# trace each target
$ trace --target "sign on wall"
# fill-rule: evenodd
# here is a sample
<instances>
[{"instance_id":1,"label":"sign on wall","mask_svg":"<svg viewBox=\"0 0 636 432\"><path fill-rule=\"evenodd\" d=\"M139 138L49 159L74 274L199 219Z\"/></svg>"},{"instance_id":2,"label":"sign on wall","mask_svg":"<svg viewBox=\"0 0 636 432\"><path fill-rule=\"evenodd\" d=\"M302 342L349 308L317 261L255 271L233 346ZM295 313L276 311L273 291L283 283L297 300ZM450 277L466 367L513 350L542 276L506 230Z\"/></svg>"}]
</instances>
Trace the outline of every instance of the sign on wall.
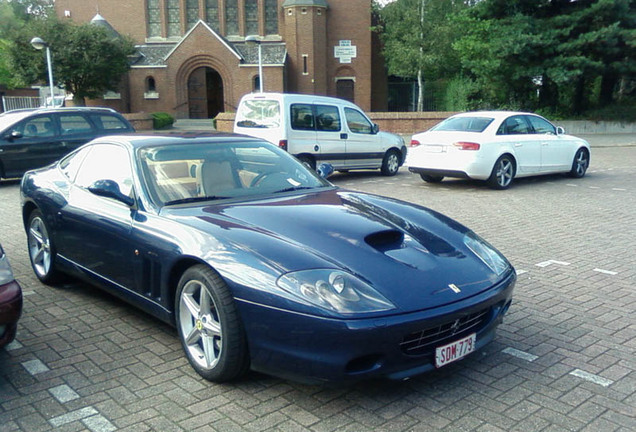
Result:
<instances>
[{"instance_id":1,"label":"sign on wall","mask_svg":"<svg viewBox=\"0 0 636 432\"><path fill-rule=\"evenodd\" d=\"M357 58L357 47L352 45L350 40L340 40L338 45L334 47L334 57L338 58L340 63L351 63L353 58Z\"/></svg>"}]
</instances>

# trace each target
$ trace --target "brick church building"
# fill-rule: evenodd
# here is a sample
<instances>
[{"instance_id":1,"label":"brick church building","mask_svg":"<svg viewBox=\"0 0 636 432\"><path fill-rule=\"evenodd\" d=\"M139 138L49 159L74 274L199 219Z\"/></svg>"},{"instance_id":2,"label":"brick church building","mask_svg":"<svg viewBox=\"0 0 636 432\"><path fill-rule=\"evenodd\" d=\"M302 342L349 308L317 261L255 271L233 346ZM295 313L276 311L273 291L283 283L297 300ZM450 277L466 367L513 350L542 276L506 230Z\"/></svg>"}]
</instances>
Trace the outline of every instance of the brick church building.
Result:
<instances>
[{"instance_id":1,"label":"brick church building","mask_svg":"<svg viewBox=\"0 0 636 432\"><path fill-rule=\"evenodd\" d=\"M219 112L235 111L241 96L259 89L259 45L246 42L246 36L257 35L260 42L264 91L300 93L335 96L351 100L366 110L382 111L386 109L386 76L375 36L370 30L372 23L371 0L56 0L55 9L59 17L78 23L91 22L132 38L137 46L137 53L131 60L131 68L118 93L110 92L94 104L110 106L122 112L168 112L179 118L214 118Z\"/></svg>"}]
</instances>

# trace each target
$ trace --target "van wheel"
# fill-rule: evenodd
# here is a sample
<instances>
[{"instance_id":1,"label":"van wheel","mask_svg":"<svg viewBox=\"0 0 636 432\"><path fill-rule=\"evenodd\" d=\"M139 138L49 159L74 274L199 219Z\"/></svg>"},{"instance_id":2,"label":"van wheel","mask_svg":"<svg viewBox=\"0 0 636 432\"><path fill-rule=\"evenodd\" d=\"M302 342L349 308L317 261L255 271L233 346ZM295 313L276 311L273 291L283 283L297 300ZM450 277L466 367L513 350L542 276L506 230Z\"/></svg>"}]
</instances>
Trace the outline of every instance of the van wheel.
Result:
<instances>
[{"instance_id":1,"label":"van wheel","mask_svg":"<svg viewBox=\"0 0 636 432\"><path fill-rule=\"evenodd\" d=\"M400 162L400 158L396 150L389 150L385 155L382 165L381 170L382 174L386 176L393 176L397 174L399 168Z\"/></svg>"},{"instance_id":2,"label":"van wheel","mask_svg":"<svg viewBox=\"0 0 636 432\"><path fill-rule=\"evenodd\" d=\"M300 155L302 156L298 156L298 159L302 164L311 169L314 170L316 169L316 163L314 159L310 156L304 155Z\"/></svg>"}]
</instances>

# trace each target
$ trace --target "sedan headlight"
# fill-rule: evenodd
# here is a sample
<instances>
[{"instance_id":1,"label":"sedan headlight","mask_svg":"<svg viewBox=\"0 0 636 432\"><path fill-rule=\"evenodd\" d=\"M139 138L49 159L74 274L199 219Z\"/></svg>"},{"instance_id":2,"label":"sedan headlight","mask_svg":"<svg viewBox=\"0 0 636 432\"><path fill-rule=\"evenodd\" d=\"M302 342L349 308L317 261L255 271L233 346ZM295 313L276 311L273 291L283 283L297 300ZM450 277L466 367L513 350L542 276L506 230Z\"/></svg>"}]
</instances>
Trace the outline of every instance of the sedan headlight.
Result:
<instances>
[{"instance_id":1,"label":"sedan headlight","mask_svg":"<svg viewBox=\"0 0 636 432\"><path fill-rule=\"evenodd\" d=\"M494 272L498 275L503 274L510 266L506 259L491 245L472 232L467 232L464 238L464 242L469 249L478 257Z\"/></svg>"},{"instance_id":2,"label":"sedan headlight","mask_svg":"<svg viewBox=\"0 0 636 432\"><path fill-rule=\"evenodd\" d=\"M7 258L1 246L0 247L0 285L3 285L13 281L14 277L10 266Z\"/></svg>"},{"instance_id":3,"label":"sedan headlight","mask_svg":"<svg viewBox=\"0 0 636 432\"><path fill-rule=\"evenodd\" d=\"M280 277L277 282L278 286L308 302L322 308L339 313L352 313L385 311L396 308L393 304L370 286L353 275L339 270L329 269L314 269L289 273Z\"/></svg>"}]
</instances>

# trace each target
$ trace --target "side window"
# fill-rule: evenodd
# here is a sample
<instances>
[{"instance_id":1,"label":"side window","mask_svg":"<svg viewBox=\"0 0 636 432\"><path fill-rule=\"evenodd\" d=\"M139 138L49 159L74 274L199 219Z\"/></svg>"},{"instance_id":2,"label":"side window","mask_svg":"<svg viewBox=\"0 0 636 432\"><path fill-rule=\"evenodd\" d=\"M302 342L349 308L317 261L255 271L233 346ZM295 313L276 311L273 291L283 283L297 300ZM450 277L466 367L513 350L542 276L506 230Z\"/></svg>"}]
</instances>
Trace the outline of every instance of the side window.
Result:
<instances>
[{"instance_id":1,"label":"side window","mask_svg":"<svg viewBox=\"0 0 636 432\"><path fill-rule=\"evenodd\" d=\"M292 104L290 108L291 112L291 123L292 129L299 130L314 130L314 118L312 110L312 106L309 104Z\"/></svg>"},{"instance_id":2,"label":"side window","mask_svg":"<svg viewBox=\"0 0 636 432\"><path fill-rule=\"evenodd\" d=\"M347 124L350 130L355 133L371 134L373 130L373 126L370 122L363 114L356 110L351 108L345 108L345 113Z\"/></svg>"},{"instance_id":3,"label":"side window","mask_svg":"<svg viewBox=\"0 0 636 432\"><path fill-rule=\"evenodd\" d=\"M317 105L315 106L316 112L316 122L318 131L340 131L341 128L340 123L340 117L337 106Z\"/></svg>"},{"instance_id":4,"label":"side window","mask_svg":"<svg viewBox=\"0 0 636 432\"><path fill-rule=\"evenodd\" d=\"M92 149L85 158L79 169L76 177L75 184L80 187L87 188L98 180L113 180L118 184L122 193L126 195L130 195L132 190L132 171L127 151L122 147L112 144L97 144L89 147Z\"/></svg>"},{"instance_id":5,"label":"side window","mask_svg":"<svg viewBox=\"0 0 636 432\"><path fill-rule=\"evenodd\" d=\"M70 181L74 181L74 180L81 165L86 156L90 151L93 147L87 147L80 150L69 155L60 162L60 168L64 174Z\"/></svg>"},{"instance_id":6,"label":"side window","mask_svg":"<svg viewBox=\"0 0 636 432\"><path fill-rule=\"evenodd\" d=\"M523 116L513 116L508 118L507 118L499 129L497 134L502 135L508 135L527 134L531 133L531 131L528 123Z\"/></svg>"},{"instance_id":7,"label":"side window","mask_svg":"<svg viewBox=\"0 0 636 432\"><path fill-rule=\"evenodd\" d=\"M82 134L88 133L92 131L91 125L85 117L80 114L60 114L59 118L60 120L61 131L61 135L64 136Z\"/></svg>"},{"instance_id":8,"label":"side window","mask_svg":"<svg viewBox=\"0 0 636 432\"><path fill-rule=\"evenodd\" d=\"M128 130L129 128L126 123L116 116L107 114L91 114L91 119L99 129L110 131L117 131Z\"/></svg>"},{"instance_id":9,"label":"side window","mask_svg":"<svg viewBox=\"0 0 636 432\"><path fill-rule=\"evenodd\" d=\"M526 116L527 120L531 123L535 134L551 134L556 135L556 128L550 123L546 120L540 117L532 116Z\"/></svg>"},{"instance_id":10,"label":"side window","mask_svg":"<svg viewBox=\"0 0 636 432\"><path fill-rule=\"evenodd\" d=\"M37 117L28 119L17 125L15 129L16 130L22 133L24 138L47 137L52 137L56 134L52 117L48 116L39 116Z\"/></svg>"}]
</instances>

